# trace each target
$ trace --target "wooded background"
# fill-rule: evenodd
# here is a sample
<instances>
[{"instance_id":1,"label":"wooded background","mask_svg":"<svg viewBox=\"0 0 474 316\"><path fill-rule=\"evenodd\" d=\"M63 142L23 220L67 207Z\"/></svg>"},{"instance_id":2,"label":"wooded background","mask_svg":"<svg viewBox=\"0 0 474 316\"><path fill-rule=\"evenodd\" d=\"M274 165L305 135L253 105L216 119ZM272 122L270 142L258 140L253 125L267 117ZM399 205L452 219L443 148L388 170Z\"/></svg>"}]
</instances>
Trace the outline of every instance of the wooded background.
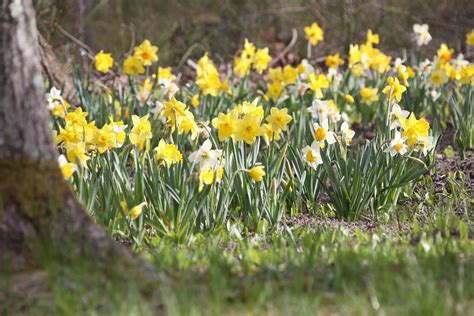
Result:
<instances>
[{"instance_id":1,"label":"wooded background","mask_svg":"<svg viewBox=\"0 0 474 316\"><path fill-rule=\"evenodd\" d=\"M147 38L160 47L161 64L175 66L183 63L187 57L198 57L206 50L227 59L241 46L245 36L260 46L269 46L273 53L290 41L292 28L297 28L300 39L294 51L304 54L305 46L303 27L316 20L325 30L325 42L318 46L316 54L321 56L328 53L346 52L349 44L362 41L369 27L381 35L381 48L388 52L400 52L402 47L414 47L410 42L413 23L429 23L433 40L429 47L424 49L428 52L434 51L443 41L458 49L463 48L465 35L474 25L474 1L470 0L324 0L320 1L288 0L176 0L172 1L154 0L35 0L35 6L37 11L40 31L52 45L57 54L70 60L78 52L77 47L64 34L64 30L77 38L96 51L103 49L119 57L128 51L131 46Z\"/></svg>"}]
</instances>

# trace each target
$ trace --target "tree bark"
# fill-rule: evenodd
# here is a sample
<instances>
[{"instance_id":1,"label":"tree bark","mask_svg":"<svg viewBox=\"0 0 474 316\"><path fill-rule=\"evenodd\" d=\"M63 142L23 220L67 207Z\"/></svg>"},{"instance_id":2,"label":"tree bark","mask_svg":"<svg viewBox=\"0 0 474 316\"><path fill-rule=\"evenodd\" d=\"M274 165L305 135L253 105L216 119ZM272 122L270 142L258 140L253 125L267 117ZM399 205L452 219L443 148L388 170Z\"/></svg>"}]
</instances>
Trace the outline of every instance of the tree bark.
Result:
<instances>
[{"instance_id":1,"label":"tree bark","mask_svg":"<svg viewBox=\"0 0 474 316\"><path fill-rule=\"evenodd\" d=\"M0 169L0 267L8 267L17 270L28 269L39 264L37 259L38 245L47 240L47 245L60 256L92 260L103 267L104 271L110 271L111 267L119 265L129 273L147 278L154 276L153 271L124 247L110 239L101 227L93 222L76 199L69 185L62 176L57 163L57 150L54 144L49 114L44 103L44 90L41 72L40 55L34 11L30 0L0 0Z\"/></svg>"}]
</instances>

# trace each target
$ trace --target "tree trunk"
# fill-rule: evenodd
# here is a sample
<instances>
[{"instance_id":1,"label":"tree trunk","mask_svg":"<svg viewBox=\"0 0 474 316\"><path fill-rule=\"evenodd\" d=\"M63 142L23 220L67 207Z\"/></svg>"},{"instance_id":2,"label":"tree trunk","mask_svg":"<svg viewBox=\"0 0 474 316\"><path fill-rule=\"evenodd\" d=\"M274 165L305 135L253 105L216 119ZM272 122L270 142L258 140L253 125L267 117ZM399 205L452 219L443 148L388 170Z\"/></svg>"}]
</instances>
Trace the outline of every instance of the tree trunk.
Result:
<instances>
[{"instance_id":1,"label":"tree trunk","mask_svg":"<svg viewBox=\"0 0 474 316\"><path fill-rule=\"evenodd\" d=\"M57 163L57 150L54 144L49 114L44 103L44 90L41 72L40 56L34 12L31 0L1 0L0 17L0 267L10 267L16 271L38 265L37 254L39 245L46 240L48 251L54 249L61 257L89 259L109 270L113 266L119 265L133 274L148 277L153 276L152 270L147 267L124 247L116 243L106 235L102 228L93 222L76 199L69 185L62 176Z\"/></svg>"}]
</instances>

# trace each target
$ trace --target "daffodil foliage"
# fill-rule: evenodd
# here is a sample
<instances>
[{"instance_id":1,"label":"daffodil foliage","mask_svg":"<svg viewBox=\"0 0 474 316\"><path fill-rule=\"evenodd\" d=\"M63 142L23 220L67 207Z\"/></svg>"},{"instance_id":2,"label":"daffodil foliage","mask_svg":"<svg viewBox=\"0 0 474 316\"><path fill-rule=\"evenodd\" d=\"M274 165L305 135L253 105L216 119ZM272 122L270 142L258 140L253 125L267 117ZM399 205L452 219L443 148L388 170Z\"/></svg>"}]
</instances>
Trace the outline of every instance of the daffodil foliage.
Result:
<instances>
[{"instance_id":1,"label":"daffodil foliage","mask_svg":"<svg viewBox=\"0 0 474 316\"><path fill-rule=\"evenodd\" d=\"M194 70L194 78L186 81L176 70L158 65L158 47L145 40L117 65L110 53L98 52L91 70L96 76L108 76L109 80L84 79L95 77L84 74L75 81L80 104L71 106L58 88L51 87L45 99L54 121L54 133L60 155L59 165L86 208L113 233L132 239L138 244L150 242L154 236L167 235L182 239L197 231L226 228L233 222L241 222L250 230L264 231L276 227L292 214L325 210L338 217L353 219L382 211L392 211L431 167L440 128L450 124L455 125L457 141L465 148L472 147L472 132L474 66L443 43L432 59L421 60L418 54L409 54L403 59L387 55L378 48L380 36L369 29L365 42L350 45L347 57L341 52L328 55L318 64L312 58L310 49L325 39L323 29L316 23L304 29L308 42L308 58L294 64L276 65L268 48L258 47L247 39L231 64L216 64L208 52L196 61L189 60L188 65ZM414 39L417 45L427 45L431 39L427 26L414 26ZM468 44L472 46L472 35L468 35Z\"/></svg>"}]
</instances>

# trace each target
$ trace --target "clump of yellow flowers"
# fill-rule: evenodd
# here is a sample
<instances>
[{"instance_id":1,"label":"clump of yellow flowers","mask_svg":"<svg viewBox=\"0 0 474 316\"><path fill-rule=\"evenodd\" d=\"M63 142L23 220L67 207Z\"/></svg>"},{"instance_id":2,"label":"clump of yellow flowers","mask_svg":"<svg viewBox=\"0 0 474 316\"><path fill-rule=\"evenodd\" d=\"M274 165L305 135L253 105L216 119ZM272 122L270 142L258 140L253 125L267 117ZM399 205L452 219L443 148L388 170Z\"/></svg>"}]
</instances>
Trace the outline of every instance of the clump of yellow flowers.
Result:
<instances>
[{"instance_id":1,"label":"clump of yellow flowers","mask_svg":"<svg viewBox=\"0 0 474 316\"><path fill-rule=\"evenodd\" d=\"M254 44L245 39L244 47L240 55L234 58L234 72L237 76L242 77L249 74L252 67L258 74L261 74L267 69L268 65L272 59L269 53L269 48L256 49Z\"/></svg>"}]
</instances>

